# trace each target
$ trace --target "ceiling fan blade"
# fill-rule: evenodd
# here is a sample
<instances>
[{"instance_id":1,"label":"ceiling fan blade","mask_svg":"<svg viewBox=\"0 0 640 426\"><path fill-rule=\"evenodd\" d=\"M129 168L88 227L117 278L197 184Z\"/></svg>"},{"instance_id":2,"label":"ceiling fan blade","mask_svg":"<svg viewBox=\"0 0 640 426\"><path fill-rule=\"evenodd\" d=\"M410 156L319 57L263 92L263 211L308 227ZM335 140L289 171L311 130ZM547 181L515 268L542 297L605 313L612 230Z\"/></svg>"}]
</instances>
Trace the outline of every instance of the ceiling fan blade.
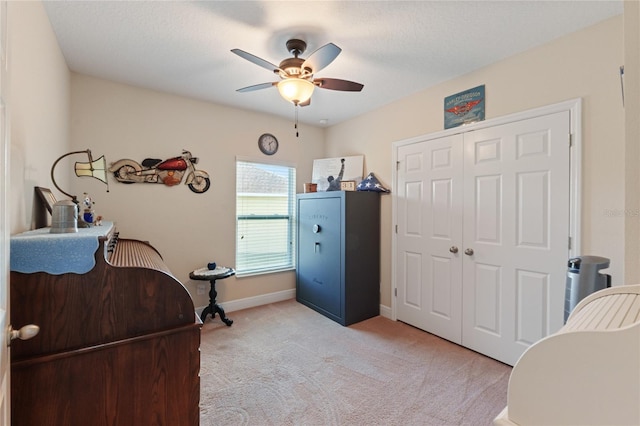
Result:
<instances>
[{"instance_id":1,"label":"ceiling fan blade","mask_svg":"<svg viewBox=\"0 0 640 426\"><path fill-rule=\"evenodd\" d=\"M281 72L282 70L277 66L267 61L249 53L239 49L233 49L230 51L237 55L255 64L269 70L273 72Z\"/></svg>"},{"instance_id":2,"label":"ceiling fan blade","mask_svg":"<svg viewBox=\"0 0 640 426\"><path fill-rule=\"evenodd\" d=\"M314 79L314 84L321 88L325 89L341 91L347 91L358 92L362 90L364 86L362 84L350 81L338 79L328 78L320 78L318 79Z\"/></svg>"},{"instance_id":3,"label":"ceiling fan blade","mask_svg":"<svg viewBox=\"0 0 640 426\"><path fill-rule=\"evenodd\" d=\"M264 89L277 85L277 83L275 82L270 82L268 83L264 83L250 86L242 88L235 90L238 92L247 92Z\"/></svg>"},{"instance_id":4,"label":"ceiling fan blade","mask_svg":"<svg viewBox=\"0 0 640 426\"><path fill-rule=\"evenodd\" d=\"M317 73L331 63L340 53L342 49L332 43L329 43L315 50L305 61L302 65L302 68L310 68L313 73Z\"/></svg>"}]
</instances>

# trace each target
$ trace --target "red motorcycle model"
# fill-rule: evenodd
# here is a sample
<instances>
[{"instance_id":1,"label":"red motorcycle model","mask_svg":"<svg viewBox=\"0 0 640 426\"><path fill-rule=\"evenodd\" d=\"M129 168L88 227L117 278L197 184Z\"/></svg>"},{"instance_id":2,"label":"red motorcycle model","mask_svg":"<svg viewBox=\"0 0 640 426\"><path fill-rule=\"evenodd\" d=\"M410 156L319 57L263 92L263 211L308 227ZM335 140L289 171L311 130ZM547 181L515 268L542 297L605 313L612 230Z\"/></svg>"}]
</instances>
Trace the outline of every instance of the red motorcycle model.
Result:
<instances>
[{"instance_id":1,"label":"red motorcycle model","mask_svg":"<svg viewBox=\"0 0 640 426\"><path fill-rule=\"evenodd\" d=\"M210 179L207 172L200 170L196 170L195 166L198 162L198 158L192 156L191 152L183 150L181 156L168 159L163 161L160 159L146 158L141 164L133 160L127 159L123 159L111 164L109 171L113 173L117 181L128 184L135 183L161 183L168 186L172 186L180 184L185 174L187 175L185 183L194 193L205 193L210 187Z\"/></svg>"}]
</instances>

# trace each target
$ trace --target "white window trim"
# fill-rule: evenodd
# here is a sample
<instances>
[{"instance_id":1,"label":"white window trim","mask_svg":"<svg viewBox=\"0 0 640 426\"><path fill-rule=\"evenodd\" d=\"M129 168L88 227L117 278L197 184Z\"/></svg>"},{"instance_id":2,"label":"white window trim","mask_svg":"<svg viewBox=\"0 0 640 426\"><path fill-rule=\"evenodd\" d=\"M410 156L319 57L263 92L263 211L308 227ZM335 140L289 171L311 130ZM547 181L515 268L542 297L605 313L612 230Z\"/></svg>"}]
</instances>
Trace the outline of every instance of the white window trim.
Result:
<instances>
[{"instance_id":1,"label":"white window trim","mask_svg":"<svg viewBox=\"0 0 640 426\"><path fill-rule=\"evenodd\" d=\"M295 188L297 188L297 163L278 159L261 157L236 155L235 159L234 168L234 183L237 184L235 181L235 177L237 177L237 170L235 166L238 161L272 165L292 168L296 170L296 182L294 182L294 196L295 194ZM284 272L289 271L295 271L296 268L295 263L295 254L292 260L293 260L293 266L285 268L275 268L271 270L266 270L255 272L236 273L237 278L263 275L267 274ZM238 229L237 228L237 213L236 204L234 201L234 216L236 223L236 228L234 232L234 238L237 238ZM237 200L237 188L234 191L234 196ZM237 248L234 249L234 257L237 252ZM296 227L294 223L293 227L295 232ZM292 200L293 204L297 201Z\"/></svg>"}]
</instances>

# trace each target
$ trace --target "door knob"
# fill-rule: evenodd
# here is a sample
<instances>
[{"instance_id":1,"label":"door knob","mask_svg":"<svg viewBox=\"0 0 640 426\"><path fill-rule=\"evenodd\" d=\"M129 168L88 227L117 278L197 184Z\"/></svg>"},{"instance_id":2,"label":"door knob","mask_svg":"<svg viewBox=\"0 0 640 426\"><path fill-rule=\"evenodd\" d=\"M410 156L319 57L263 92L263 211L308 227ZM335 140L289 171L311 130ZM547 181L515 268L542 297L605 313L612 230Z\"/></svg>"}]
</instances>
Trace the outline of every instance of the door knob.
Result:
<instances>
[{"instance_id":1,"label":"door knob","mask_svg":"<svg viewBox=\"0 0 640 426\"><path fill-rule=\"evenodd\" d=\"M469 256L472 256L474 254L474 250L470 248L467 248L464 253Z\"/></svg>"},{"instance_id":2,"label":"door knob","mask_svg":"<svg viewBox=\"0 0 640 426\"><path fill-rule=\"evenodd\" d=\"M453 247L450 247L449 251L454 254L455 254L459 251L457 247L455 246L451 246Z\"/></svg>"},{"instance_id":3,"label":"door knob","mask_svg":"<svg viewBox=\"0 0 640 426\"><path fill-rule=\"evenodd\" d=\"M39 333L39 326L31 324L23 327L18 330L12 330L14 329L9 325L8 336L8 344L9 346L11 341L16 339L25 340L31 339Z\"/></svg>"}]
</instances>

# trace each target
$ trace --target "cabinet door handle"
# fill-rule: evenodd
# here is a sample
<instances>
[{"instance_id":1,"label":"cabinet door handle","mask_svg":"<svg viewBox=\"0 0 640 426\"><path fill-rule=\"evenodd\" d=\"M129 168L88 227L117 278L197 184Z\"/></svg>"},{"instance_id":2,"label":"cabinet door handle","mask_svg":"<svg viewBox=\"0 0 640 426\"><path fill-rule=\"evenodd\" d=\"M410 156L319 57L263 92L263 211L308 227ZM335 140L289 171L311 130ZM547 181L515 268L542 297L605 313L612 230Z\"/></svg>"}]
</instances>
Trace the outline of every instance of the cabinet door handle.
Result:
<instances>
[{"instance_id":1,"label":"cabinet door handle","mask_svg":"<svg viewBox=\"0 0 640 426\"><path fill-rule=\"evenodd\" d=\"M12 340L18 339L23 340L27 340L32 338L38 334L40 329L37 325L30 324L22 327L18 330L14 330L10 324L8 331L7 342L9 345Z\"/></svg>"},{"instance_id":2,"label":"cabinet door handle","mask_svg":"<svg viewBox=\"0 0 640 426\"><path fill-rule=\"evenodd\" d=\"M450 247L449 251L454 254L458 253L458 248L455 246L451 246L453 247Z\"/></svg>"},{"instance_id":3,"label":"cabinet door handle","mask_svg":"<svg viewBox=\"0 0 640 426\"><path fill-rule=\"evenodd\" d=\"M472 256L474 254L474 250L470 248L467 248L464 253L469 256Z\"/></svg>"}]
</instances>

